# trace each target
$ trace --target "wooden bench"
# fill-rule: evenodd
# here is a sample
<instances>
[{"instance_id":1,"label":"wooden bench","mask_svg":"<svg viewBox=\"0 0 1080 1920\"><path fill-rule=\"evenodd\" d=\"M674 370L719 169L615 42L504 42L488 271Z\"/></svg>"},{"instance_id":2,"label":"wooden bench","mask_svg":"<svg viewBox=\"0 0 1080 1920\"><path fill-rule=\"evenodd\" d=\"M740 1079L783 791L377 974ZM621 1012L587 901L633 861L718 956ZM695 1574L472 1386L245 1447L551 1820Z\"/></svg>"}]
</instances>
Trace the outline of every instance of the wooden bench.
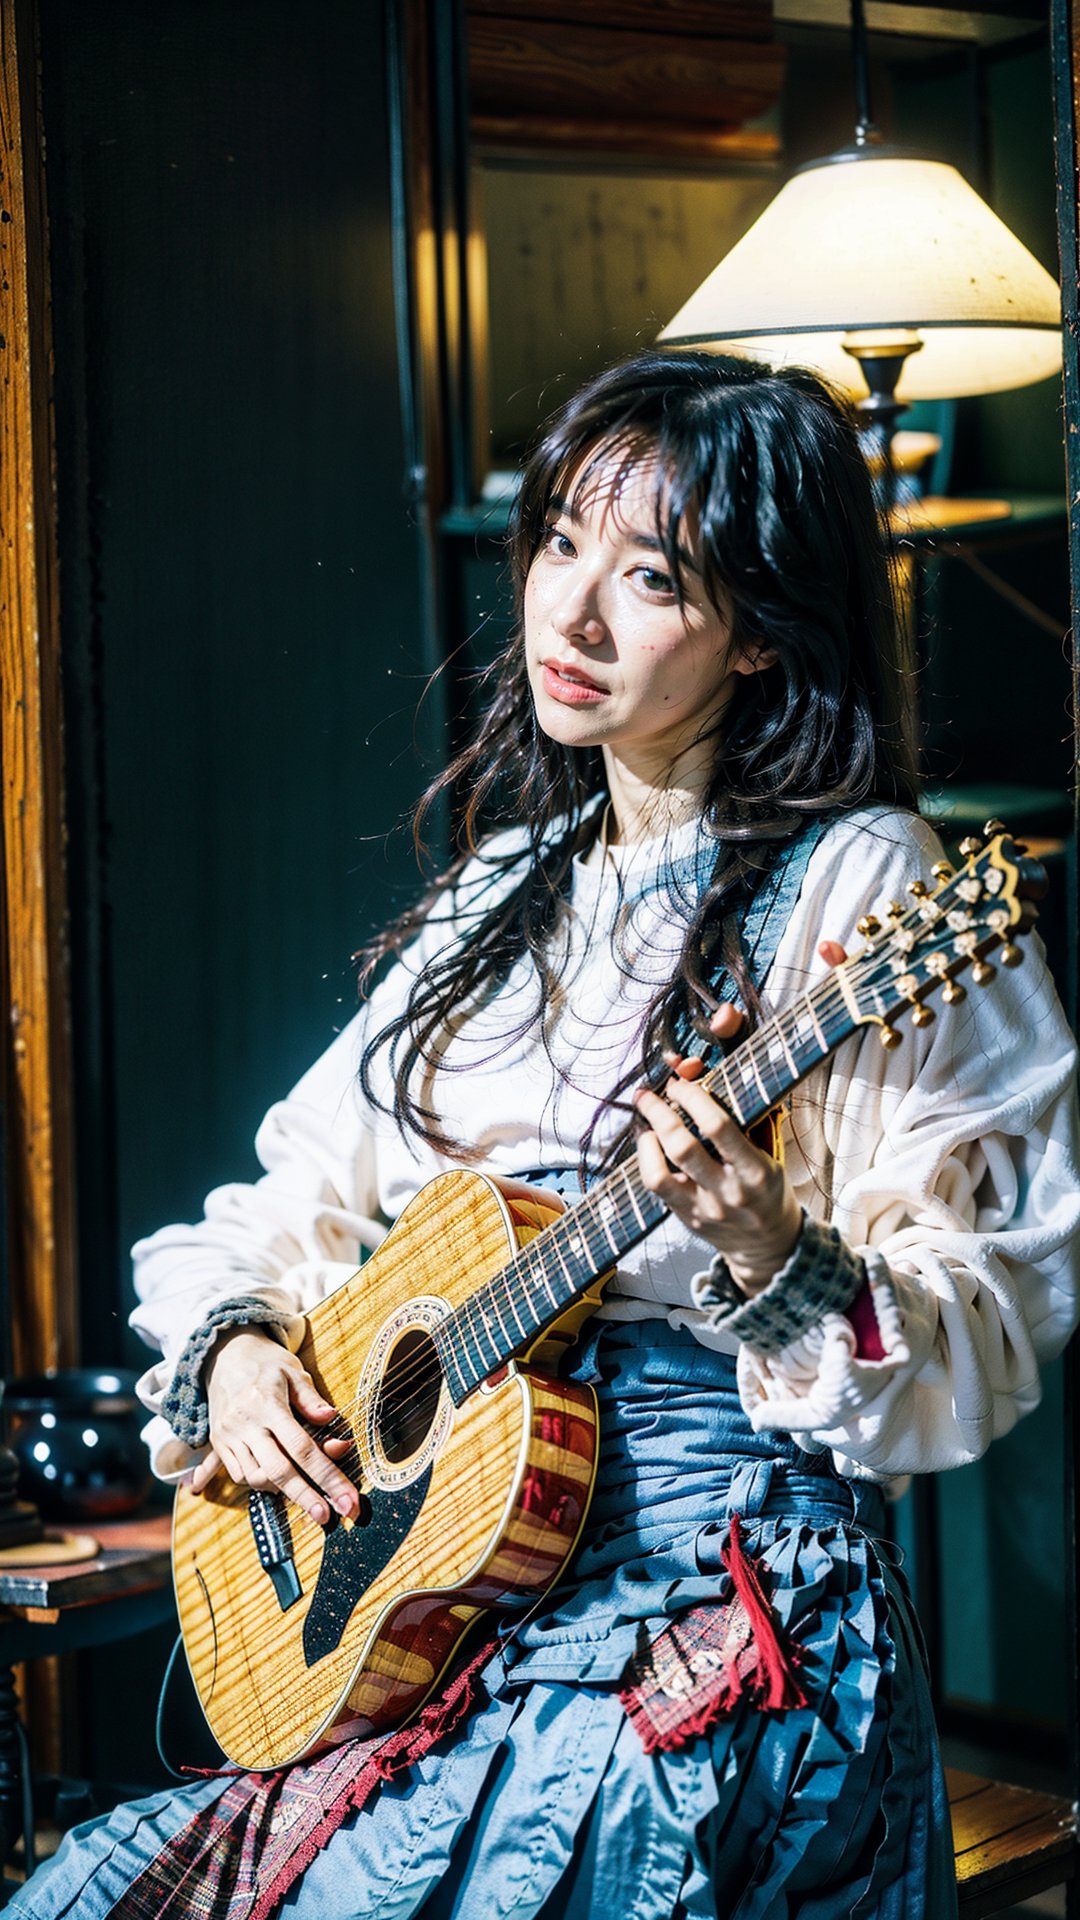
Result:
<instances>
[{"instance_id":1,"label":"wooden bench","mask_svg":"<svg viewBox=\"0 0 1080 1920\"><path fill-rule=\"evenodd\" d=\"M967 1920L993 1915L1045 1889L1069 1883L1077 1877L1078 1845L1076 1811L1069 1801L1049 1794L1007 1785L953 1768L946 1773L954 1839L960 1915Z\"/></svg>"}]
</instances>

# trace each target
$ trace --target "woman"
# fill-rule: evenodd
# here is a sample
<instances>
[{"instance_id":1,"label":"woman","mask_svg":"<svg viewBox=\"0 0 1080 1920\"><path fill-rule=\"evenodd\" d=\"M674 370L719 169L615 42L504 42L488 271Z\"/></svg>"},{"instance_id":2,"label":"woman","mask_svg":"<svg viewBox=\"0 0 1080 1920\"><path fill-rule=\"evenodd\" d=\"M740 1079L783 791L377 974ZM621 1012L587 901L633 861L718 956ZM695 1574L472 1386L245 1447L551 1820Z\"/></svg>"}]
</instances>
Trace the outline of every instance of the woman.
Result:
<instances>
[{"instance_id":1,"label":"woman","mask_svg":"<svg viewBox=\"0 0 1080 1920\"><path fill-rule=\"evenodd\" d=\"M813 378L706 355L648 353L597 378L554 418L526 468L510 541L519 617L476 740L431 791L465 793L460 856L368 958L392 962L358 1018L263 1124L260 1183L213 1192L200 1225L167 1229L137 1247L138 1330L167 1356L143 1381L157 1471L203 1488L221 1463L237 1482L280 1489L317 1523L358 1511L340 1439L314 1440L335 1418L296 1359L305 1310L339 1283L429 1176L462 1161L549 1195L628 1153L670 1217L621 1264L573 1364L598 1385L602 1441L599 1487L566 1580L490 1650L401 1769L310 1829L299 1859L254 1890L212 1824L248 1790L215 1778L82 1828L14 1906L35 1916L282 1911L316 1915L722 1916L945 1916L955 1905L948 1820L917 1634L883 1531L883 1489L903 1474L970 1461L1038 1399L1037 1364L1060 1348L1073 1320L1070 1242L1080 1223L1071 1041L1039 958L887 1052L874 1031L852 1039L791 1096L780 1159L746 1136L694 1078L741 1026L791 1002L838 960L859 919L926 878L941 849L915 814L907 678L867 475L848 419ZM246 1800L248 1849L264 1844L270 1804ZM721 1686L717 1623L742 1649Z\"/></svg>"}]
</instances>

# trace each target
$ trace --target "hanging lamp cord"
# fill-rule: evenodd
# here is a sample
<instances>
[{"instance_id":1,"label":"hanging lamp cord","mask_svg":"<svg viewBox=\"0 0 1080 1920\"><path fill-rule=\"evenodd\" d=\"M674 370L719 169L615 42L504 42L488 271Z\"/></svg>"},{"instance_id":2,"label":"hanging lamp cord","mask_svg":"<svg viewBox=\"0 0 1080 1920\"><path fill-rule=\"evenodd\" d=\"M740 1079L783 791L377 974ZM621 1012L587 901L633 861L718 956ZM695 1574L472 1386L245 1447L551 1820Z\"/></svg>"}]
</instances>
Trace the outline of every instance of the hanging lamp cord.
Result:
<instances>
[{"instance_id":1,"label":"hanging lamp cord","mask_svg":"<svg viewBox=\"0 0 1080 1920\"><path fill-rule=\"evenodd\" d=\"M868 42L865 15L864 0L851 0L851 24L854 86L856 109L855 143L860 147L880 141L880 133L873 120L870 89Z\"/></svg>"}]
</instances>

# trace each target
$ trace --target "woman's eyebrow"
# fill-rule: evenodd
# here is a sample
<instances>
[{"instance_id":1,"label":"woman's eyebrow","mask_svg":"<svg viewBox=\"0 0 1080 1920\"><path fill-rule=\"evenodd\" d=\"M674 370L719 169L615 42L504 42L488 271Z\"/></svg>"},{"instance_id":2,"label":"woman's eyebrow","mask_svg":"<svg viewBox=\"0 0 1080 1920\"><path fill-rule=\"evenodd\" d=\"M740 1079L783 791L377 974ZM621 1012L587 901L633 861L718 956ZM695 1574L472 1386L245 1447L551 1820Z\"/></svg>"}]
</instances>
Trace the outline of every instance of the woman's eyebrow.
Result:
<instances>
[{"instance_id":1,"label":"woman's eyebrow","mask_svg":"<svg viewBox=\"0 0 1080 1920\"><path fill-rule=\"evenodd\" d=\"M583 516L575 500L553 493L548 502L548 513L567 517L573 525L580 526L583 522ZM666 556L666 550L662 541L656 533L626 527L622 530L631 544ZM700 577L701 569L685 546L680 542L676 550L680 564L687 570Z\"/></svg>"}]
</instances>

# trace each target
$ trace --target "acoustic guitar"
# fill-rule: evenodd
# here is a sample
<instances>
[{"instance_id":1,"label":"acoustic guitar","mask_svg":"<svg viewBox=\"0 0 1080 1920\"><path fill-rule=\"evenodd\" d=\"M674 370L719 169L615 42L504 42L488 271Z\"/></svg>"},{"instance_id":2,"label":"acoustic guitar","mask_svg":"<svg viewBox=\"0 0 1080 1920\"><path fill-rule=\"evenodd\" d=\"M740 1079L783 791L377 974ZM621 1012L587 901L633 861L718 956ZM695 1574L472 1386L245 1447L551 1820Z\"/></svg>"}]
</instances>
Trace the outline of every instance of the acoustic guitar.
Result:
<instances>
[{"instance_id":1,"label":"acoustic guitar","mask_svg":"<svg viewBox=\"0 0 1080 1920\"><path fill-rule=\"evenodd\" d=\"M597 1465L597 1405L591 1387L558 1377L554 1367L601 1300L603 1285L621 1257L660 1222L667 1210L642 1184L632 1156L564 1213L506 1199L491 1179L467 1169L444 1172L422 1188L362 1269L310 1312L300 1358L339 1419L352 1445L341 1464L360 1491L360 1515L320 1526L281 1496L236 1485L220 1470L201 1495L178 1492L172 1564L186 1654L203 1710L221 1749L244 1769L272 1769L341 1739L392 1729L421 1707L481 1609L530 1607L560 1577L582 1531ZM989 844L965 840L958 872L942 862L933 889L912 882L910 906L892 902L884 928L871 916L858 924L867 945L760 1027L702 1079L743 1128L777 1110L787 1093L858 1028L876 1025L887 1048L902 1040L894 1019L908 1009L920 1027L936 1017L927 1000L940 988L946 1004L964 999L963 968L982 986L993 977L988 952L1008 967L1022 958L1014 936L1032 926L1046 873L992 821Z\"/></svg>"}]
</instances>

